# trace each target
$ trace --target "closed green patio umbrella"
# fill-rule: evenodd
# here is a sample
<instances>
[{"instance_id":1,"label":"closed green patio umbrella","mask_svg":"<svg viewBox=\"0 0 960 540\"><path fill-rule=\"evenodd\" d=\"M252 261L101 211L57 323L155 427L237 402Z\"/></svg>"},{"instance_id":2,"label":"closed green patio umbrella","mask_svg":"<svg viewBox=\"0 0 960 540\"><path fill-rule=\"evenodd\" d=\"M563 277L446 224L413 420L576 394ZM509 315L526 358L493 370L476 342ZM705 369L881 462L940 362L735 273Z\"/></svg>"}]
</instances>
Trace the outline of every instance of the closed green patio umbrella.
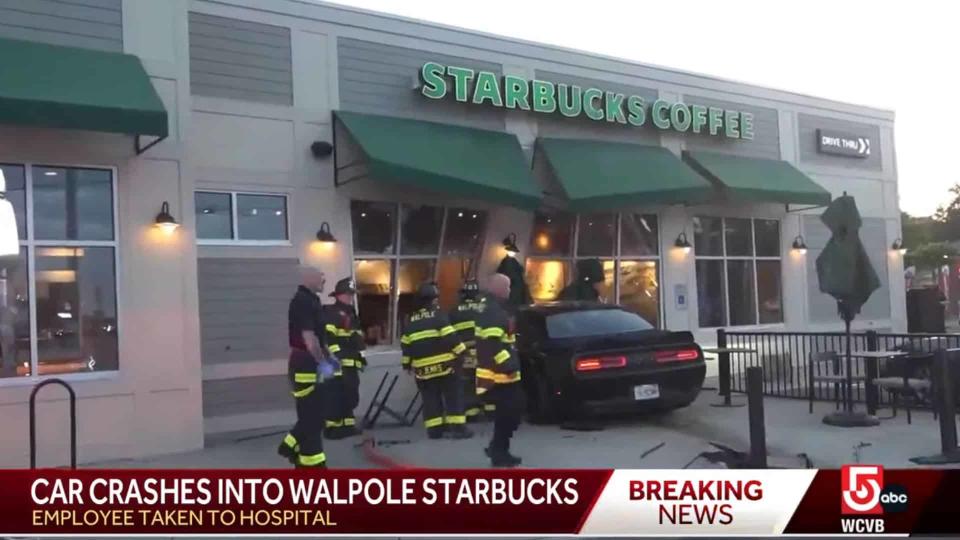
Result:
<instances>
[{"instance_id":1,"label":"closed green patio umbrella","mask_svg":"<svg viewBox=\"0 0 960 540\"><path fill-rule=\"evenodd\" d=\"M838 306L838 312L845 324L846 336L846 393L844 410L824 417L824 423L846 427L876 425L877 419L870 415L854 412L852 402L852 365L850 339L851 323L874 291L880 287L879 279L858 236L862 221L854 198L845 193L830 204L821 216L821 220L831 232L831 238L815 262L820 291L835 298Z\"/></svg>"}]
</instances>

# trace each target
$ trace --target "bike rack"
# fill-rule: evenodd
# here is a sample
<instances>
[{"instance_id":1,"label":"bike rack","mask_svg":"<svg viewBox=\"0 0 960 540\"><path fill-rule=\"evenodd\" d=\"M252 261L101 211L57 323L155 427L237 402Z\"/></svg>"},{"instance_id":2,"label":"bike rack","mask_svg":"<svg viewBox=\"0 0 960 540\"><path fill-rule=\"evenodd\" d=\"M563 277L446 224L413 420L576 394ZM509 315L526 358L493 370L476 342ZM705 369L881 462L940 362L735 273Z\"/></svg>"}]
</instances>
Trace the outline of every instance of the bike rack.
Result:
<instances>
[{"instance_id":1,"label":"bike rack","mask_svg":"<svg viewBox=\"0 0 960 540\"><path fill-rule=\"evenodd\" d=\"M36 466L36 397L39 391L44 387L50 385L59 385L63 387L67 390L69 396L70 416L70 435L71 469L76 469L77 456L76 445L76 394L70 385L61 379L56 378L46 380L35 385L30 395L29 404L30 468L35 470Z\"/></svg>"},{"instance_id":2,"label":"bike rack","mask_svg":"<svg viewBox=\"0 0 960 540\"><path fill-rule=\"evenodd\" d=\"M374 395L371 400L362 421L363 429L369 429L373 428L381 414L385 413L397 422L385 427L408 427L413 425L422 408L422 405L410 416L420 395L419 389L406 408L403 413L394 410L386 404L399 379L399 375L394 375L381 399L380 396L390 374L388 371L383 376Z\"/></svg>"}]
</instances>

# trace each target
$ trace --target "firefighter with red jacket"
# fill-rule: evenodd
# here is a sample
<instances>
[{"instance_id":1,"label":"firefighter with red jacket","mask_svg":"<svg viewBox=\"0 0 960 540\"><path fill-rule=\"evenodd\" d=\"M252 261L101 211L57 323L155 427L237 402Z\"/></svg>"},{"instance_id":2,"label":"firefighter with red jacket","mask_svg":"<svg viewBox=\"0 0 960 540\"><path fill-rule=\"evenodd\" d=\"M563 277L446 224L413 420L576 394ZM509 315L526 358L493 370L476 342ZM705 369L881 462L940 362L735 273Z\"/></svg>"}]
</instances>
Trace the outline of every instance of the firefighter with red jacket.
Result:
<instances>
[{"instance_id":1,"label":"firefighter with red jacket","mask_svg":"<svg viewBox=\"0 0 960 540\"><path fill-rule=\"evenodd\" d=\"M340 362L341 370L336 373L331 385L327 418L325 424L327 438L338 439L358 435L361 431L357 428L354 412L359 403L359 375L367 365L364 356L365 345L362 332L354 305L356 290L352 278L344 278L337 282L334 289L329 295L336 300L333 304L325 306L323 320L326 340L330 352L336 355Z\"/></svg>"},{"instance_id":2,"label":"firefighter with red jacket","mask_svg":"<svg viewBox=\"0 0 960 540\"><path fill-rule=\"evenodd\" d=\"M510 279L502 274L494 274L490 279L486 301L482 305L475 329L477 357L476 382L478 395L495 405L493 437L485 452L495 467L516 467L522 460L510 453L510 441L521 421L524 410L524 398L521 386L521 367L515 347L514 321L506 305L510 292Z\"/></svg>"},{"instance_id":3,"label":"firefighter with red jacket","mask_svg":"<svg viewBox=\"0 0 960 540\"><path fill-rule=\"evenodd\" d=\"M462 357L466 349L447 317L439 307L439 290L435 283L427 282L418 287L417 296L420 308L406 317L401 338L402 365L405 370L412 371L422 398L424 422L429 439L437 439L443 437L458 439L470 438L474 435L465 425L462 381L460 377Z\"/></svg>"}]
</instances>

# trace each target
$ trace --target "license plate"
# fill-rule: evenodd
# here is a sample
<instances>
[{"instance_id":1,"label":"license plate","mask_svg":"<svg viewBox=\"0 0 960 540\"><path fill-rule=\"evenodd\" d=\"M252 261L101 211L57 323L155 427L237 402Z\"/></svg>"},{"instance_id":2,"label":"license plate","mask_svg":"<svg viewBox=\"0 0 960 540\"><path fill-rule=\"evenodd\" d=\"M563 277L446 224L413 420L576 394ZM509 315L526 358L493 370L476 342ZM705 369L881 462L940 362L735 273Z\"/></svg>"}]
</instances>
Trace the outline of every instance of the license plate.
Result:
<instances>
[{"instance_id":1,"label":"license plate","mask_svg":"<svg viewBox=\"0 0 960 540\"><path fill-rule=\"evenodd\" d=\"M646 385L640 385L634 386L634 396L635 400L647 400L658 399L660 395L659 385L655 384L650 384Z\"/></svg>"}]
</instances>

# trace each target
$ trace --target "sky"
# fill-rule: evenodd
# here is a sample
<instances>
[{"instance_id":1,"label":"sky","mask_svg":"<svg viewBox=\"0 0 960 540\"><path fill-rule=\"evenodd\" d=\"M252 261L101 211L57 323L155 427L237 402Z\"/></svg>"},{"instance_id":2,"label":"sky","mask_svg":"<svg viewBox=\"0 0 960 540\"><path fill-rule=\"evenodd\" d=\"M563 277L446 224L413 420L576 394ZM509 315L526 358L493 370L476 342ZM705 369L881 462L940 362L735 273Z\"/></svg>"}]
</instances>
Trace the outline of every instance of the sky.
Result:
<instances>
[{"instance_id":1,"label":"sky","mask_svg":"<svg viewBox=\"0 0 960 540\"><path fill-rule=\"evenodd\" d=\"M831 99L896 111L895 138L901 209L913 215L929 215L946 202L949 186L960 182L960 170L954 153L960 151L960 38L960 3L952 0L874 1L846 0L676 0L646 1L482 0L335 0L336 3L500 35L560 46Z\"/></svg>"}]
</instances>

